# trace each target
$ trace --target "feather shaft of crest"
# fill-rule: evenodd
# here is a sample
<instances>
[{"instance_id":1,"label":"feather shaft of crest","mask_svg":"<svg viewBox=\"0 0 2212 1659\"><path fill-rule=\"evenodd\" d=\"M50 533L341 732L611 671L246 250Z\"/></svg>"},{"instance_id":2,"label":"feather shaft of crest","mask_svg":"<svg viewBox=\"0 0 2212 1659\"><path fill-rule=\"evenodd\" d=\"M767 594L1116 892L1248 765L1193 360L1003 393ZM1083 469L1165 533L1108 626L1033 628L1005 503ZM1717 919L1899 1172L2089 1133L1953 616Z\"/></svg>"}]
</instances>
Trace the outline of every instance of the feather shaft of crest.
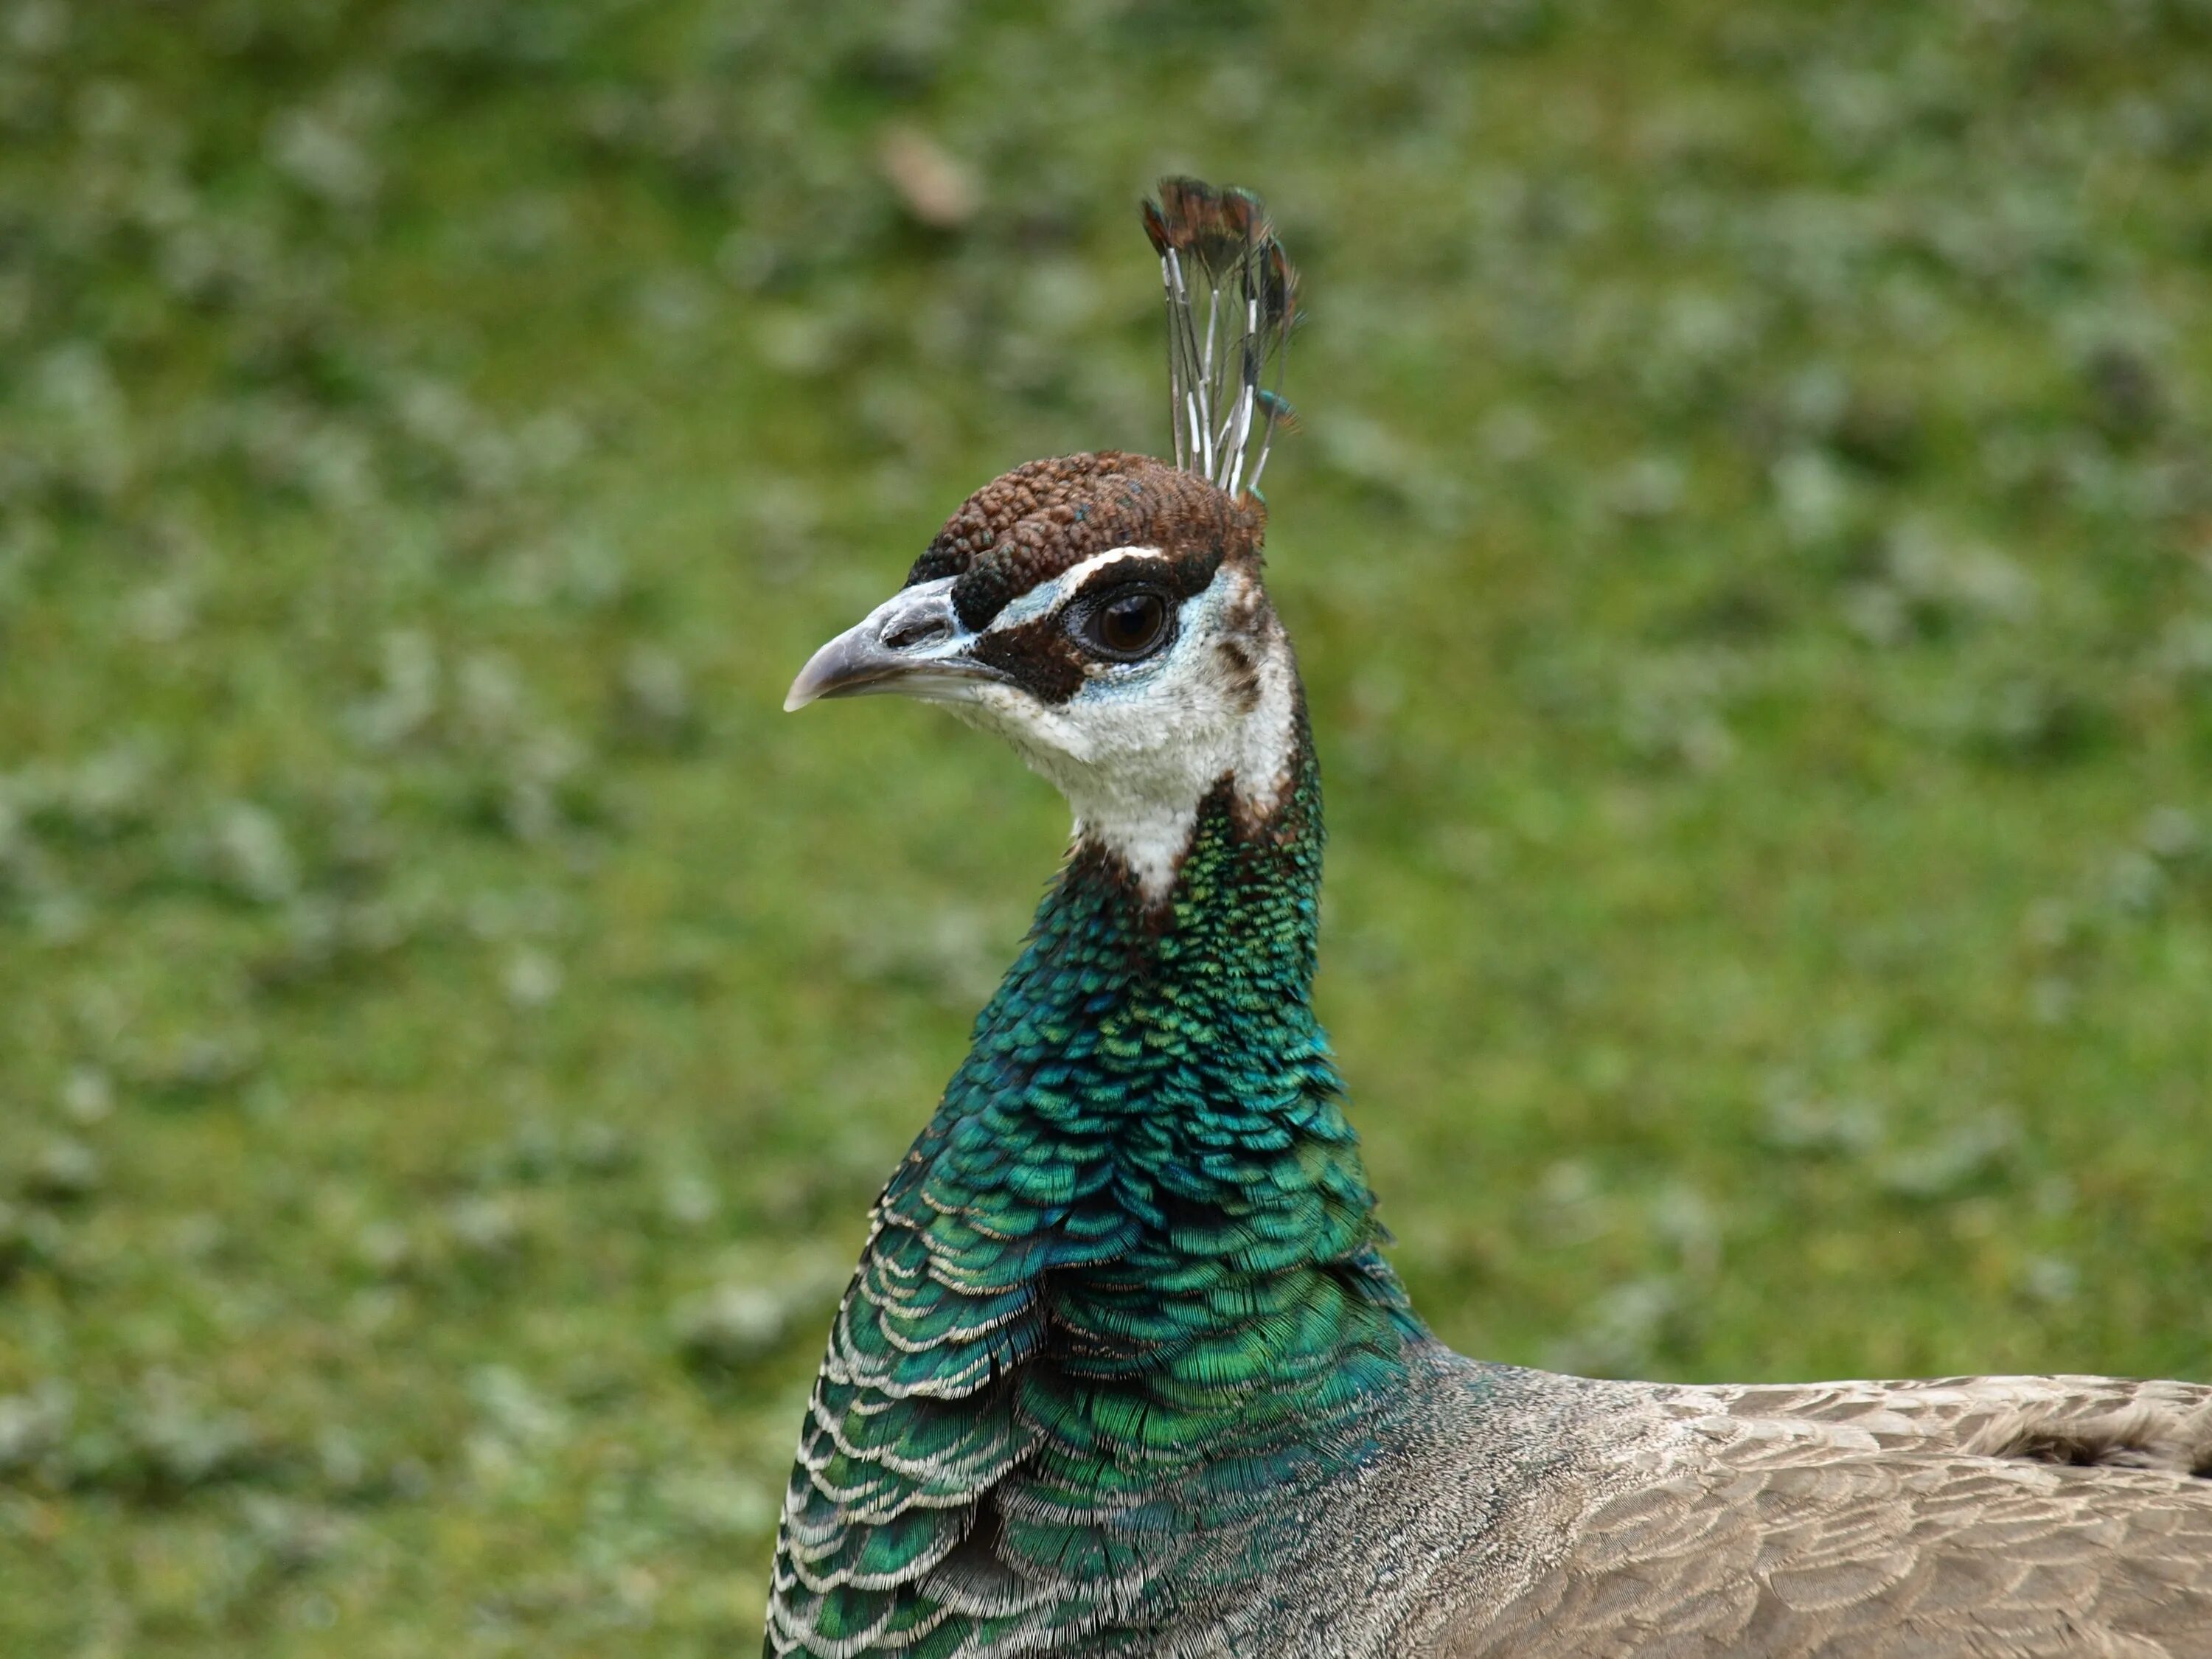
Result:
<instances>
[{"instance_id":1,"label":"feather shaft of crest","mask_svg":"<svg viewBox=\"0 0 2212 1659\"><path fill-rule=\"evenodd\" d=\"M1170 246L1164 257L1168 277L1167 292L1171 357L1176 366L1172 379L1176 398L1173 412L1179 469L1191 471L1194 460L1204 466L1195 434L1204 428L1198 415L1204 392L1203 372L1188 287L1179 248Z\"/></svg>"},{"instance_id":2,"label":"feather shaft of crest","mask_svg":"<svg viewBox=\"0 0 2212 1659\"><path fill-rule=\"evenodd\" d=\"M1180 470L1189 470L1183 416L1185 379L1177 323L1176 295L1181 285L1173 250L1164 250L1161 256L1164 289L1166 296L1169 332L1167 339L1170 400L1170 422L1175 435L1176 467ZM1147 204L1148 225L1155 210Z\"/></svg>"},{"instance_id":3,"label":"feather shaft of crest","mask_svg":"<svg viewBox=\"0 0 2212 1659\"><path fill-rule=\"evenodd\" d=\"M1297 273L1285 257L1258 196L1237 188L1219 189L1188 178L1168 178L1160 182L1158 201L1143 204L1147 235L1160 255L1169 325L1170 392L1176 466L1192 471L1228 492L1255 491L1286 408L1280 397L1289 336L1297 319ZM1202 330L1198 318L1202 295L1205 317Z\"/></svg>"},{"instance_id":4,"label":"feather shaft of crest","mask_svg":"<svg viewBox=\"0 0 2212 1659\"><path fill-rule=\"evenodd\" d=\"M1252 463L1252 493L1259 493L1259 476L1267 470L1267 455L1274 447L1274 419L1276 416L1276 404L1270 403L1267 406L1267 428L1261 434L1259 442L1259 459Z\"/></svg>"}]
</instances>

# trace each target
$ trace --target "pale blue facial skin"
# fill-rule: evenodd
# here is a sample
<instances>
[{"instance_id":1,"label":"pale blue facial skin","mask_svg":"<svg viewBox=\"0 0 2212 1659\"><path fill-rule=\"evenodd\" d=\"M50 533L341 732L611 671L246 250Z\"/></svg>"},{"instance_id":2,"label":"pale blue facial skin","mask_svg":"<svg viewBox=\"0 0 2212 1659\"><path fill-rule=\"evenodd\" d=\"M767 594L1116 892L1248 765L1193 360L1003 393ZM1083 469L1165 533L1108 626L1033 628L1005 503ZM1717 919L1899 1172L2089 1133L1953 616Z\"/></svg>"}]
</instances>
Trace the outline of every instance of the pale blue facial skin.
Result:
<instances>
[{"instance_id":1,"label":"pale blue facial skin","mask_svg":"<svg viewBox=\"0 0 2212 1659\"><path fill-rule=\"evenodd\" d=\"M1207 587L1182 601L1177 608L1174 637L1167 647L1153 656L1134 663L1103 662L1094 665L1087 679L1069 701L1070 707L1110 707L1156 696L1163 687L1173 688L1194 676L1202 659L1210 657L1218 645L1220 617L1226 602L1224 580L1218 574Z\"/></svg>"},{"instance_id":2,"label":"pale blue facial skin","mask_svg":"<svg viewBox=\"0 0 2212 1659\"><path fill-rule=\"evenodd\" d=\"M1137 662L1093 661L1085 681L1065 707L1117 705L1146 696L1162 683L1173 684L1190 672L1193 662L1210 649L1225 600L1226 584L1219 573L1207 587L1182 601L1177 609L1175 637L1166 649ZM1113 565L1133 556L1157 557L1159 549L1132 546L1106 550L1033 587L1007 604L982 631L987 635L1016 629L1058 614Z\"/></svg>"}]
</instances>

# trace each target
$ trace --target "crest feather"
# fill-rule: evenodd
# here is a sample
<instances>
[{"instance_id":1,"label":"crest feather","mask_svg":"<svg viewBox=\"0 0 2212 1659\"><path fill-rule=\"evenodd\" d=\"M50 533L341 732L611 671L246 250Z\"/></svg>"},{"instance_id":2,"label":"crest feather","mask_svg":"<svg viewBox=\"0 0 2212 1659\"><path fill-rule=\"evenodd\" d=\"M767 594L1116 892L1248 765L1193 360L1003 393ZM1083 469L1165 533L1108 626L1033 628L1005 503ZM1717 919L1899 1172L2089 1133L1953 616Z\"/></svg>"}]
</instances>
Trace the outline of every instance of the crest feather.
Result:
<instances>
[{"instance_id":1,"label":"crest feather","mask_svg":"<svg viewBox=\"0 0 2212 1659\"><path fill-rule=\"evenodd\" d=\"M1176 466L1204 477L1231 495L1257 489L1275 432L1290 409L1279 395L1288 339L1297 319L1297 276L1275 236L1261 198L1248 190L1212 186L1194 179L1173 176L1159 181L1159 199L1143 204L1143 224L1161 262L1169 327L1169 364Z\"/></svg>"}]
</instances>

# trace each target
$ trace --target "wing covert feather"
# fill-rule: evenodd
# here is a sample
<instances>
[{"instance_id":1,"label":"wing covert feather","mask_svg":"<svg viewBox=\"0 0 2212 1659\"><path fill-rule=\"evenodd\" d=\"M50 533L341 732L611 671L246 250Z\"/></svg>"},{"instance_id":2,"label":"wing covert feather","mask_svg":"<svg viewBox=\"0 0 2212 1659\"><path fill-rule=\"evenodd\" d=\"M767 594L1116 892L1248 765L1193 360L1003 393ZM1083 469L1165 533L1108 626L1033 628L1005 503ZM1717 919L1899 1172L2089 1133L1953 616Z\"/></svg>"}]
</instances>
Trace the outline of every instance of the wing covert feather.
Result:
<instances>
[{"instance_id":1,"label":"wing covert feather","mask_svg":"<svg viewBox=\"0 0 2212 1659\"><path fill-rule=\"evenodd\" d=\"M1723 1654L1773 1659L2212 1659L2212 1388L2087 1378L1985 1378L1920 1383L1843 1383L1806 1388L1650 1389L1644 1395L1669 1449L1654 1473L1623 1482L1595 1480L1559 1553L1507 1599L1460 1607L1431 1650L1449 1659L1717 1659Z\"/></svg>"}]
</instances>

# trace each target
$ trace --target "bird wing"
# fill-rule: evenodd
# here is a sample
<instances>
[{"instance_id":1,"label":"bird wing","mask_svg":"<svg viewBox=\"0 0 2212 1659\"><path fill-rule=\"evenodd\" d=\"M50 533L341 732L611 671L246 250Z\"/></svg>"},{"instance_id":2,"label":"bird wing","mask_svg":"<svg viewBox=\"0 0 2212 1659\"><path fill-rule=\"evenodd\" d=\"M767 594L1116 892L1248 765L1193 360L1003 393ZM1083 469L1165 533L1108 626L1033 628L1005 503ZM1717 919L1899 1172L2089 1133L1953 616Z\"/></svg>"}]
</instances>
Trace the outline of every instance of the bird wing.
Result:
<instances>
[{"instance_id":1,"label":"bird wing","mask_svg":"<svg viewBox=\"0 0 2212 1659\"><path fill-rule=\"evenodd\" d=\"M1449 1659L1689 1659L1725 1655L1773 1659L2212 1659L2212 1387L2088 1378L1982 1378L1944 1382L1645 1390L1644 1425L1623 1429L1613 1469L1593 1474L1588 1500L1512 1595L1462 1598L1417 1648Z\"/></svg>"}]
</instances>

